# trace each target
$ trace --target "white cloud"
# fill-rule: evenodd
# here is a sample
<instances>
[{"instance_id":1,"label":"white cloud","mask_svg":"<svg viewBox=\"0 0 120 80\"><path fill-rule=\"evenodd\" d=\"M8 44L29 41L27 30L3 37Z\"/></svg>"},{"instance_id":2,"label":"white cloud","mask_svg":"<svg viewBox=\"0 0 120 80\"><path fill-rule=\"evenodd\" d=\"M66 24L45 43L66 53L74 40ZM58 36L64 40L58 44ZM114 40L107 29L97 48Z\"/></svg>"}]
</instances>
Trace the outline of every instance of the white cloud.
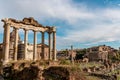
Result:
<instances>
[{"instance_id":1,"label":"white cloud","mask_svg":"<svg viewBox=\"0 0 120 80\"><path fill-rule=\"evenodd\" d=\"M65 40L67 45L69 42L70 44L79 43L85 43L85 42L89 44L96 44L100 42L108 42L119 41L120 39L120 22L119 24L120 20L120 15L119 17L120 10L118 9L119 10L115 9L111 9L105 8L107 9L98 10L92 14L95 16L95 17L87 22L85 22L83 23L88 25L89 26L84 26L82 27L87 27L87 29L81 30L81 27L83 26L74 27L74 29L70 30L67 31L66 34L67 32L66 36L62 37L61 40L62 38L64 42ZM78 24L76 25L75 26L79 25ZM80 24L82 23L78 23Z\"/></svg>"},{"instance_id":2,"label":"white cloud","mask_svg":"<svg viewBox=\"0 0 120 80\"><path fill-rule=\"evenodd\" d=\"M5 3L5 1L2 1L0 4L1 4L0 8L1 7L5 9L2 9L2 11L5 15L5 17L11 17L20 18L25 16L29 17L27 16L32 16L36 18L40 18L42 17L46 18L47 16L47 18L51 17L60 19L72 22L74 20L81 18L81 19L92 18L95 16L89 12L89 13L85 10L83 9L86 8L81 6L78 8L75 6L73 4L71 0L46 0L42 1L44 0L34 0L36 1L24 0L25 1L21 0L11 0L13 1L8 1L8 3Z\"/></svg>"},{"instance_id":3,"label":"white cloud","mask_svg":"<svg viewBox=\"0 0 120 80\"><path fill-rule=\"evenodd\" d=\"M67 26L68 28L69 29L65 28L64 24L58 25L59 27L60 25L59 29L63 28L67 30L64 31L65 35L61 36L57 35L57 44L61 46L66 45L73 44L77 42L83 43L88 42L92 42L90 43L97 42L102 42L111 41L120 40L119 32L120 32L120 10L116 8L105 8L93 10L89 10L88 6L84 4L79 4L79 6L76 6L72 1L72 0L33 0L13 0L9 1L1 0L0 3L0 19L7 17L12 17L17 19L21 19L24 17L31 17L31 16L40 21L44 21L48 20L51 21L54 19L65 21L70 26ZM3 23L0 23L0 30L4 30L3 29L2 27ZM72 29L70 29L69 28L71 25ZM61 33L63 33L62 31Z\"/></svg>"},{"instance_id":4,"label":"white cloud","mask_svg":"<svg viewBox=\"0 0 120 80\"><path fill-rule=\"evenodd\" d=\"M120 14L120 9L105 9L104 14L104 16L108 19L115 20L119 20L120 22L120 17L119 12Z\"/></svg>"}]
</instances>

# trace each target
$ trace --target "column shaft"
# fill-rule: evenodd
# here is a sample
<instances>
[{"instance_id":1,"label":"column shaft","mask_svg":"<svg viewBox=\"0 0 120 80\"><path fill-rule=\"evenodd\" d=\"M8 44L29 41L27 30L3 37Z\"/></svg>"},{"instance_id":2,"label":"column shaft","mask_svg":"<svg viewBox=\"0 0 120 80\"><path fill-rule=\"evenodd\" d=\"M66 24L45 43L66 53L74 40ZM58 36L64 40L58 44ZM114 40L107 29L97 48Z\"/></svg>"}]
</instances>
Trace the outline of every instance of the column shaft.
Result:
<instances>
[{"instance_id":1,"label":"column shaft","mask_svg":"<svg viewBox=\"0 0 120 80\"><path fill-rule=\"evenodd\" d=\"M53 57L56 62L56 32L53 32Z\"/></svg>"},{"instance_id":2,"label":"column shaft","mask_svg":"<svg viewBox=\"0 0 120 80\"><path fill-rule=\"evenodd\" d=\"M17 57L18 49L18 29L17 28L13 28L15 29L15 36L14 49L14 60L17 61Z\"/></svg>"},{"instance_id":3,"label":"column shaft","mask_svg":"<svg viewBox=\"0 0 120 80\"><path fill-rule=\"evenodd\" d=\"M42 40L42 57L40 58L45 59L44 48L44 32L40 32L42 33L42 38L41 36Z\"/></svg>"},{"instance_id":4,"label":"column shaft","mask_svg":"<svg viewBox=\"0 0 120 80\"><path fill-rule=\"evenodd\" d=\"M33 60L37 60L37 33L38 32L34 31L34 38L33 51Z\"/></svg>"},{"instance_id":5,"label":"column shaft","mask_svg":"<svg viewBox=\"0 0 120 80\"><path fill-rule=\"evenodd\" d=\"M4 38L4 44L3 42L4 46L4 52L3 50L4 54L4 63L7 63L9 60L9 48L10 44L9 46L10 40L10 25L6 24L5 23L4 30L4 35L5 33Z\"/></svg>"},{"instance_id":6,"label":"column shaft","mask_svg":"<svg viewBox=\"0 0 120 80\"><path fill-rule=\"evenodd\" d=\"M5 45L6 33L6 29L4 24L3 28L4 28L3 40L3 44L2 55L2 60L6 59L5 58Z\"/></svg>"},{"instance_id":7,"label":"column shaft","mask_svg":"<svg viewBox=\"0 0 120 80\"><path fill-rule=\"evenodd\" d=\"M28 37L28 32L29 31L25 30L24 41L24 48L25 46L24 51L24 59L27 60L27 49Z\"/></svg>"},{"instance_id":8,"label":"column shaft","mask_svg":"<svg viewBox=\"0 0 120 80\"><path fill-rule=\"evenodd\" d=\"M49 37L49 59L52 60L52 56L51 51L52 46L51 43L52 43L51 40L52 42L51 37L51 33L48 33Z\"/></svg>"}]
</instances>

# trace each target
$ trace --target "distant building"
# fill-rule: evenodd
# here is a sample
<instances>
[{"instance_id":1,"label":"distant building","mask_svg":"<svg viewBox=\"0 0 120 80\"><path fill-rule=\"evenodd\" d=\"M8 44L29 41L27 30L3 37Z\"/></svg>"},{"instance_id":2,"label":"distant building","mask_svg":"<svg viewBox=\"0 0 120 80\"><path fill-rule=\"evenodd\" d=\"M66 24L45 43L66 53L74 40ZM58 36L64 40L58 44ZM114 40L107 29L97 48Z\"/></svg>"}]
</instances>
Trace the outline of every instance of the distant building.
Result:
<instances>
[{"instance_id":1,"label":"distant building","mask_svg":"<svg viewBox=\"0 0 120 80\"><path fill-rule=\"evenodd\" d=\"M86 54L83 56L86 57L90 60L88 61L105 61L106 60L107 61L108 60L108 56L111 55L115 55L116 53L115 54L116 49L112 48L109 46L103 45L99 45L101 46L97 46L89 48L86 50Z\"/></svg>"},{"instance_id":2,"label":"distant building","mask_svg":"<svg viewBox=\"0 0 120 80\"><path fill-rule=\"evenodd\" d=\"M37 58L39 59L43 59L44 57L44 60L48 60L49 58L49 46L45 44L43 44L39 43L41 44L37 44L37 56L38 54ZM44 56L42 53L42 45L44 45Z\"/></svg>"}]
</instances>

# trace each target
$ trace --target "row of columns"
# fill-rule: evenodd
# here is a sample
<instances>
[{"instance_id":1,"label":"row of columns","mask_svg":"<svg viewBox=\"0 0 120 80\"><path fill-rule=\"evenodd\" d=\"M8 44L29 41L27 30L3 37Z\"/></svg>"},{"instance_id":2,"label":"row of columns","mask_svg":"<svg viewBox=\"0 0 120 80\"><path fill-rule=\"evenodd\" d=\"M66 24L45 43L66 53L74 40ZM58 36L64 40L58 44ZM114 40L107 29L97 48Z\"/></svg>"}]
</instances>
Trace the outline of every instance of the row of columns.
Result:
<instances>
[{"instance_id":1,"label":"row of columns","mask_svg":"<svg viewBox=\"0 0 120 80\"><path fill-rule=\"evenodd\" d=\"M3 41L4 45L3 51L4 55L4 61L5 63L9 62L9 48L10 40L9 42L10 38L10 25L9 24L5 24L4 27L4 41L3 39L4 43ZM49 59L52 60L52 47L51 42L52 44L51 35L53 33L53 59L56 60L56 32L55 32L49 33L48 31L49 38L48 42L49 48ZM18 46L18 29L17 28L13 28L15 29L15 36L14 51L14 60L17 61ZM37 33L38 32L34 31L34 35L33 50L33 59L34 61L37 60ZM25 33L24 38L24 59L27 60L27 47L28 43L27 45L28 41L28 30L24 29ZM42 34L41 38L42 36L42 53L44 57L43 56L43 60L45 56L44 53L44 32L41 32Z\"/></svg>"}]
</instances>

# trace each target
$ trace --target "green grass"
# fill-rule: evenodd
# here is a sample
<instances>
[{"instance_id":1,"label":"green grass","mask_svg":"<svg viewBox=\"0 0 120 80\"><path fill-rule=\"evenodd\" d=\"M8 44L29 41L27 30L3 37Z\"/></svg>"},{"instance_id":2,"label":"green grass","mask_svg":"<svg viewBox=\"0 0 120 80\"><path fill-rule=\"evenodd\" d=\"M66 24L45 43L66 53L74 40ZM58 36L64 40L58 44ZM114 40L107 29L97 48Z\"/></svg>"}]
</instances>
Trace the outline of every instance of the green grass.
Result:
<instances>
[{"instance_id":1,"label":"green grass","mask_svg":"<svg viewBox=\"0 0 120 80\"><path fill-rule=\"evenodd\" d=\"M90 67L97 66L98 66L98 67L102 65L99 63L94 62L90 62L88 63L80 63L79 66L81 69Z\"/></svg>"},{"instance_id":2,"label":"green grass","mask_svg":"<svg viewBox=\"0 0 120 80\"><path fill-rule=\"evenodd\" d=\"M120 74L118 77L117 75L117 80L120 80Z\"/></svg>"},{"instance_id":3,"label":"green grass","mask_svg":"<svg viewBox=\"0 0 120 80\"><path fill-rule=\"evenodd\" d=\"M103 80L99 78L94 76L86 76L87 80Z\"/></svg>"},{"instance_id":4,"label":"green grass","mask_svg":"<svg viewBox=\"0 0 120 80\"><path fill-rule=\"evenodd\" d=\"M60 64L63 65L70 65L71 64L70 60L64 60L64 59L60 61Z\"/></svg>"}]
</instances>

